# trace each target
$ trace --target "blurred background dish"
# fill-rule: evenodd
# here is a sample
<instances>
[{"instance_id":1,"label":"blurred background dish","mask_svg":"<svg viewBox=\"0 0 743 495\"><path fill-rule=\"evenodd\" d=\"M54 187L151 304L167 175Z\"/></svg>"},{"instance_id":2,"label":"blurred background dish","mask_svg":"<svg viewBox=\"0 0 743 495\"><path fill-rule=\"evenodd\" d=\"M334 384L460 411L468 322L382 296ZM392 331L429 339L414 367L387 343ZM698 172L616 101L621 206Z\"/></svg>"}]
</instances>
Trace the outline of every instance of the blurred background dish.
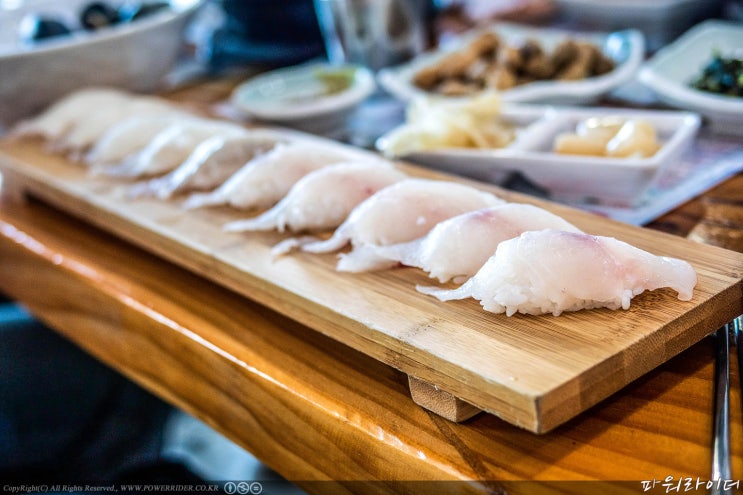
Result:
<instances>
[{"instance_id":1,"label":"blurred background dish","mask_svg":"<svg viewBox=\"0 0 743 495\"><path fill-rule=\"evenodd\" d=\"M728 134L743 135L743 97L705 91L697 88L692 85L715 60L716 56L739 61L743 60L743 26L738 23L716 20L707 20L689 30L674 42L658 51L641 69L638 76L640 82L653 90L659 100L674 107L691 110L701 113L709 122L711 128L716 132ZM731 78L730 84L741 86L740 74L736 77L731 70L727 75L723 67L718 67L719 78Z\"/></svg>"},{"instance_id":2,"label":"blurred background dish","mask_svg":"<svg viewBox=\"0 0 743 495\"><path fill-rule=\"evenodd\" d=\"M560 22L566 22L578 29L612 31L632 28L640 30L646 38L648 50L652 52L673 40L697 22L721 14L723 0L553 0L558 14L561 18Z\"/></svg>"},{"instance_id":3,"label":"blurred background dish","mask_svg":"<svg viewBox=\"0 0 743 495\"><path fill-rule=\"evenodd\" d=\"M65 94L84 86L105 85L145 92L155 91L179 58L183 45L183 31L203 0L173 0L149 4L146 0L137 6L129 2L95 3L108 6L92 12L88 10L92 3L88 0L73 0L62 2L36 0L16 3L0 3L0 71L3 79L0 88L0 126L7 126L21 118L31 115ZM114 22L107 22L104 15L113 13L121 16ZM137 8L150 4L150 12L136 14Z\"/></svg>"},{"instance_id":4,"label":"blurred background dish","mask_svg":"<svg viewBox=\"0 0 743 495\"><path fill-rule=\"evenodd\" d=\"M524 83L505 89L499 88L503 101L560 104L578 104L591 102L633 78L645 55L644 37L641 32L634 30L609 33L584 33L552 28L545 28L509 23L494 23L484 28L471 31L445 47L426 53L405 64L381 70L378 75L378 81L383 88L400 99L407 100L416 95L430 94L416 83L416 79L422 71L430 68L448 59L451 54L468 56L473 43L479 42L484 33L494 33L501 39L498 50L504 45L518 56L529 51L536 45L543 53L551 56L558 47L567 41L594 48L605 59L611 61L612 67L607 71L596 75L588 74L584 77L549 77ZM463 67L464 72L476 68L480 61L474 60L470 67ZM567 62L579 62L576 57Z\"/></svg>"},{"instance_id":5,"label":"blurred background dish","mask_svg":"<svg viewBox=\"0 0 743 495\"><path fill-rule=\"evenodd\" d=\"M236 108L249 116L268 122L277 123L316 134L330 135L342 129L349 114L363 101L373 93L376 87L372 72L363 66L347 64L338 66L322 62L287 67L267 72L250 79L238 86L232 93L231 102Z\"/></svg>"}]
</instances>

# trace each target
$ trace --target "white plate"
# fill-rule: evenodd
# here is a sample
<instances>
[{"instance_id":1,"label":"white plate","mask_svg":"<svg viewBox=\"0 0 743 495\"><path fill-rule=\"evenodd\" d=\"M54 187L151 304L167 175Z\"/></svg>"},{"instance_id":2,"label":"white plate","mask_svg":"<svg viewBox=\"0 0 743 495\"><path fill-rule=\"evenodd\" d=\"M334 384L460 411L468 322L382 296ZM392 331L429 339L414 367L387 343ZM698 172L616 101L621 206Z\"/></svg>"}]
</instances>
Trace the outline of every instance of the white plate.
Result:
<instances>
[{"instance_id":1,"label":"white plate","mask_svg":"<svg viewBox=\"0 0 743 495\"><path fill-rule=\"evenodd\" d=\"M257 76L239 85L234 91L231 98L233 105L247 115L269 122L276 122L300 129L317 133L323 133L342 124L344 119L356 106L373 93L376 87L373 75L368 69L355 65L333 66L326 63L311 63L274 70ZM347 87L329 94L322 75L332 74L347 81Z\"/></svg>"},{"instance_id":2,"label":"white plate","mask_svg":"<svg viewBox=\"0 0 743 495\"><path fill-rule=\"evenodd\" d=\"M639 200L661 170L674 164L693 142L700 125L700 116L689 112L598 108L536 107L531 105L509 104L504 106L502 114L505 119L526 124L512 145L501 149L476 149L448 148L414 153L402 158L449 172L491 182L500 182L514 172L519 172L533 183L546 190L553 199L569 202L587 201L597 203L616 203L631 204ZM612 158L558 154L551 151L555 136L560 133L574 130L578 122L588 117L614 116L647 120L655 129L662 147L653 156L646 158ZM535 119L535 109L541 109L541 117ZM384 144L384 135L379 141Z\"/></svg>"},{"instance_id":3,"label":"white plate","mask_svg":"<svg viewBox=\"0 0 743 495\"><path fill-rule=\"evenodd\" d=\"M536 39L546 50L550 49L566 38L588 41L600 47L605 55L612 59L616 65L612 71L606 74L577 81L539 81L526 84L501 92L503 101L560 104L579 104L593 101L625 82L631 80L642 63L645 52L644 37L641 32L633 29L610 33L581 33L564 30L532 27L509 23L496 23L485 29L495 32L510 45L518 45L528 39ZM409 100L415 95L428 94L411 83L413 76L417 71L465 45L483 31L478 30L461 37L457 42L445 48L424 54L403 65L381 70L377 76L379 84L398 99Z\"/></svg>"},{"instance_id":4,"label":"white plate","mask_svg":"<svg viewBox=\"0 0 743 495\"><path fill-rule=\"evenodd\" d=\"M723 56L732 56L743 57L743 26L730 22L711 20L701 23L688 31L673 43L658 51L641 69L638 75L639 81L654 91L658 99L672 106L698 112L708 119L715 131L732 134L743 134L743 98L718 95L692 88L689 84L702 70L705 65L711 60L714 50L720 50Z\"/></svg>"}]
</instances>

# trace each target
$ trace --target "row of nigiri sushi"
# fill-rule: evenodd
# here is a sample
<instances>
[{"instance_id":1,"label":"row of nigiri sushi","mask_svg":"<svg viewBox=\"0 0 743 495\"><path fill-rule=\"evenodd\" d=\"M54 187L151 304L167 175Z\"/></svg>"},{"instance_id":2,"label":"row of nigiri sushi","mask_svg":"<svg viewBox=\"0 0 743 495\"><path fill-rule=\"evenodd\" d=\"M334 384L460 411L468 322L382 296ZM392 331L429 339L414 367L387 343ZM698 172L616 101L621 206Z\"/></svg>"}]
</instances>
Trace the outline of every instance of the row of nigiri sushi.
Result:
<instances>
[{"instance_id":1,"label":"row of nigiri sushi","mask_svg":"<svg viewBox=\"0 0 743 495\"><path fill-rule=\"evenodd\" d=\"M78 92L58 102L41 115L18 126L14 135L41 135L55 148L88 165L92 173L145 180L131 185L131 196L152 195L165 199L177 193L190 192L182 206L194 208L225 204L242 210L265 209L260 215L228 223L224 229L233 232L267 230L317 233L333 231L328 240L312 236L290 237L272 248L277 256L295 249L316 253L338 251L350 244L351 250L339 255L338 270L356 272L391 268L399 264L420 268L439 281L464 283L456 289L418 287L419 291L446 300L474 297L490 312L552 314L594 307L629 308L631 298L646 290L671 286L682 300L691 299L697 275L686 261L653 255L616 239L589 235L553 213L529 204L508 203L491 193L458 182L408 177L389 161L348 148L261 130L249 130L236 124L197 117L159 99L129 95L113 90L97 88Z\"/></svg>"}]
</instances>

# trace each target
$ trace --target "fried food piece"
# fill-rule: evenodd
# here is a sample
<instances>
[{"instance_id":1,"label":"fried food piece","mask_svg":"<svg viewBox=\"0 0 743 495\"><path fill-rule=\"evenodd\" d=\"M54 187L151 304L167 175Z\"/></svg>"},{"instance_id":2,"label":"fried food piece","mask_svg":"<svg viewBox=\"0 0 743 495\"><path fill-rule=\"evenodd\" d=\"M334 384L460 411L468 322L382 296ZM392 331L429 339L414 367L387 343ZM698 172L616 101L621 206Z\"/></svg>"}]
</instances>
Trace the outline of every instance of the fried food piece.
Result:
<instances>
[{"instance_id":1,"label":"fried food piece","mask_svg":"<svg viewBox=\"0 0 743 495\"><path fill-rule=\"evenodd\" d=\"M555 67L554 63L550 57L543 53L541 53L532 57L524 64L523 69L524 74L530 76L534 79L540 80L551 79L555 71Z\"/></svg>"},{"instance_id":2,"label":"fried food piece","mask_svg":"<svg viewBox=\"0 0 743 495\"><path fill-rule=\"evenodd\" d=\"M571 62L562 68L555 76L557 80L579 80L589 77L592 73L592 69L596 54L596 49L591 45L584 43L580 43L576 45L576 55Z\"/></svg>"},{"instance_id":3,"label":"fried food piece","mask_svg":"<svg viewBox=\"0 0 743 495\"><path fill-rule=\"evenodd\" d=\"M436 85L440 83L443 78L439 71L438 67L436 65L432 65L421 68L413 76L413 83L418 87L425 90L432 90Z\"/></svg>"},{"instance_id":4,"label":"fried food piece","mask_svg":"<svg viewBox=\"0 0 743 495\"><path fill-rule=\"evenodd\" d=\"M483 33L473 40L469 45L470 49L475 52L480 56L489 57L491 58L496 56L498 50L502 42L499 36L491 31L488 31Z\"/></svg>"},{"instance_id":5,"label":"fried food piece","mask_svg":"<svg viewBox=\"0 0 743 495\"><path fill-rule=\"evenodd\" d=\"M527 39L522 45L508 45L494 32L487 31L482 33L460 50L450 53L436 63L421 69L413 75L413 83L421 89L447 95L464 95L488 88L500 90L506 90L516 86L542 80L560 80L564 81L579 80L606 73L614 69L615 65L599 48L590 42L573 39L565 39L549 53L536 39Z\"/></svg>"},{"instance_id":6,"label":"fried food piece","mask_svg":"<svg viewBox=\"0 0 743 495\"><path fill-rule=\"evenodd\" d=\"M578 42L568 38L557 45L552 54L552 60L556 70L560 71L578 57Z\"/></svg>"},{"instance_id":7,"label":"fried food piece","mask_svg":"<svg viewBox=\"0 0 743 495\"><path fill-rule=\"evenodd\" d=\"M602 52L599 51L595 60L593 75L601 75L610 72L615 68L615 64L613 60L608 57Z\"/></svg>"},{"instance_id":8,"label":"fried food piece","mask_svg":"<svg viewBox=\"0 0 743 495\"><path fill-rule=\"evenodd\" d=\"M469 66L479 59L479 54L474 50L468 48L468 49L451 53L436 64L440 75L444 78L464 76Z\"/></svg>"},{"instance_id":9,"label":"fried food piece","mask_svg":"<svg viewBox=\"0 0 743 495\"><path fill-rule=\"evenodd\" d=\"M461 96L473 94L483 88L475 84L456 79L446 79L436 88L438 93L448 96Z\"/></svg>"},{"instance_id":10,"label":"fried food piece","mask_svg":"<svg viewBox=\"0 0 743 495\"><path fill-rule=\"evenodd\" d=\"M509 46L500 50L498 57L497 64L516 72L520 70L524 62L522 51L515 47Z\"/></svg>"},{"instance_id":11,"label":"fried food piece","mask_svg":"<svg viewBox=\"0 0 743 495\"><path fill-rule=\"evenodd\" d=\"M543 48L537 41L532 39L528 39L524 44L519 47L519 52L522 58L522 60L527 61L532 59L532 58L541 56L545 53Z\"/></svg>"},{"instance_id":12,"label":"fried food piece","mask_svg":"<svg viewBox=\"0 0 743 495\"><path fill-rule=\"evenodd\" d=\"M493 66L488 72L485 78L485 84L487 87L499 90L506 90L515 87L518 83L518 78L515 72L506 67L500 66Z\"/></svg>"},{"instance_id":13,"label":"fried food piece","mask_svg":"<svg viewBox=\"0 0 743 495\"><path fill-rule=\"evenodd\" d=\"M467 70L465 74L466 79L483 86L489 69L491 65L488 61L481 57L470 66Z\"/></svg>"}]
</instances>

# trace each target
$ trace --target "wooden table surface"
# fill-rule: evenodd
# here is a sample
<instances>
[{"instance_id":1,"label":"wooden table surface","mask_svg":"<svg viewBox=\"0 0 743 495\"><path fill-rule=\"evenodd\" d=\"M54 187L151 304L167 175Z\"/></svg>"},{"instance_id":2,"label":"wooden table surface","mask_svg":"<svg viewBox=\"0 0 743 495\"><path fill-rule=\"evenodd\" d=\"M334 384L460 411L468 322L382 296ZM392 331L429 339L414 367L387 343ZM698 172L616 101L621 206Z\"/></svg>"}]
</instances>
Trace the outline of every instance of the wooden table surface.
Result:
<instances>
[{"instance_id":1,"label":"wooden table surface","mask_svg":"<svg viewBox=\"0 0 743 495\"><path fill-rule=\"evenodd\" d=\"M669 493L665 479L682 493L702 493L711 472L714 346L709 337L549 434L537 435L512 426L486 413L457 425L413 404L405 375L293 321L34 200L20 201L5 197L0 205L0 291L24 303L40 319L98 358L171 403L196 416L256 455L261 461L310 492L431 493L435 490L523 493L641 493L656 480L655 487L646 493ZM738 175L652 223L648 227L743 252L743 175ZM733 359L731 379L732 457L733 480L743 477L743 436L738 367ZM175 95L208 103L224 96L224 86L201 85L196 93ZM473 483L422 485L408 481L469 480Z\"/></svg>"}]
</instances>

